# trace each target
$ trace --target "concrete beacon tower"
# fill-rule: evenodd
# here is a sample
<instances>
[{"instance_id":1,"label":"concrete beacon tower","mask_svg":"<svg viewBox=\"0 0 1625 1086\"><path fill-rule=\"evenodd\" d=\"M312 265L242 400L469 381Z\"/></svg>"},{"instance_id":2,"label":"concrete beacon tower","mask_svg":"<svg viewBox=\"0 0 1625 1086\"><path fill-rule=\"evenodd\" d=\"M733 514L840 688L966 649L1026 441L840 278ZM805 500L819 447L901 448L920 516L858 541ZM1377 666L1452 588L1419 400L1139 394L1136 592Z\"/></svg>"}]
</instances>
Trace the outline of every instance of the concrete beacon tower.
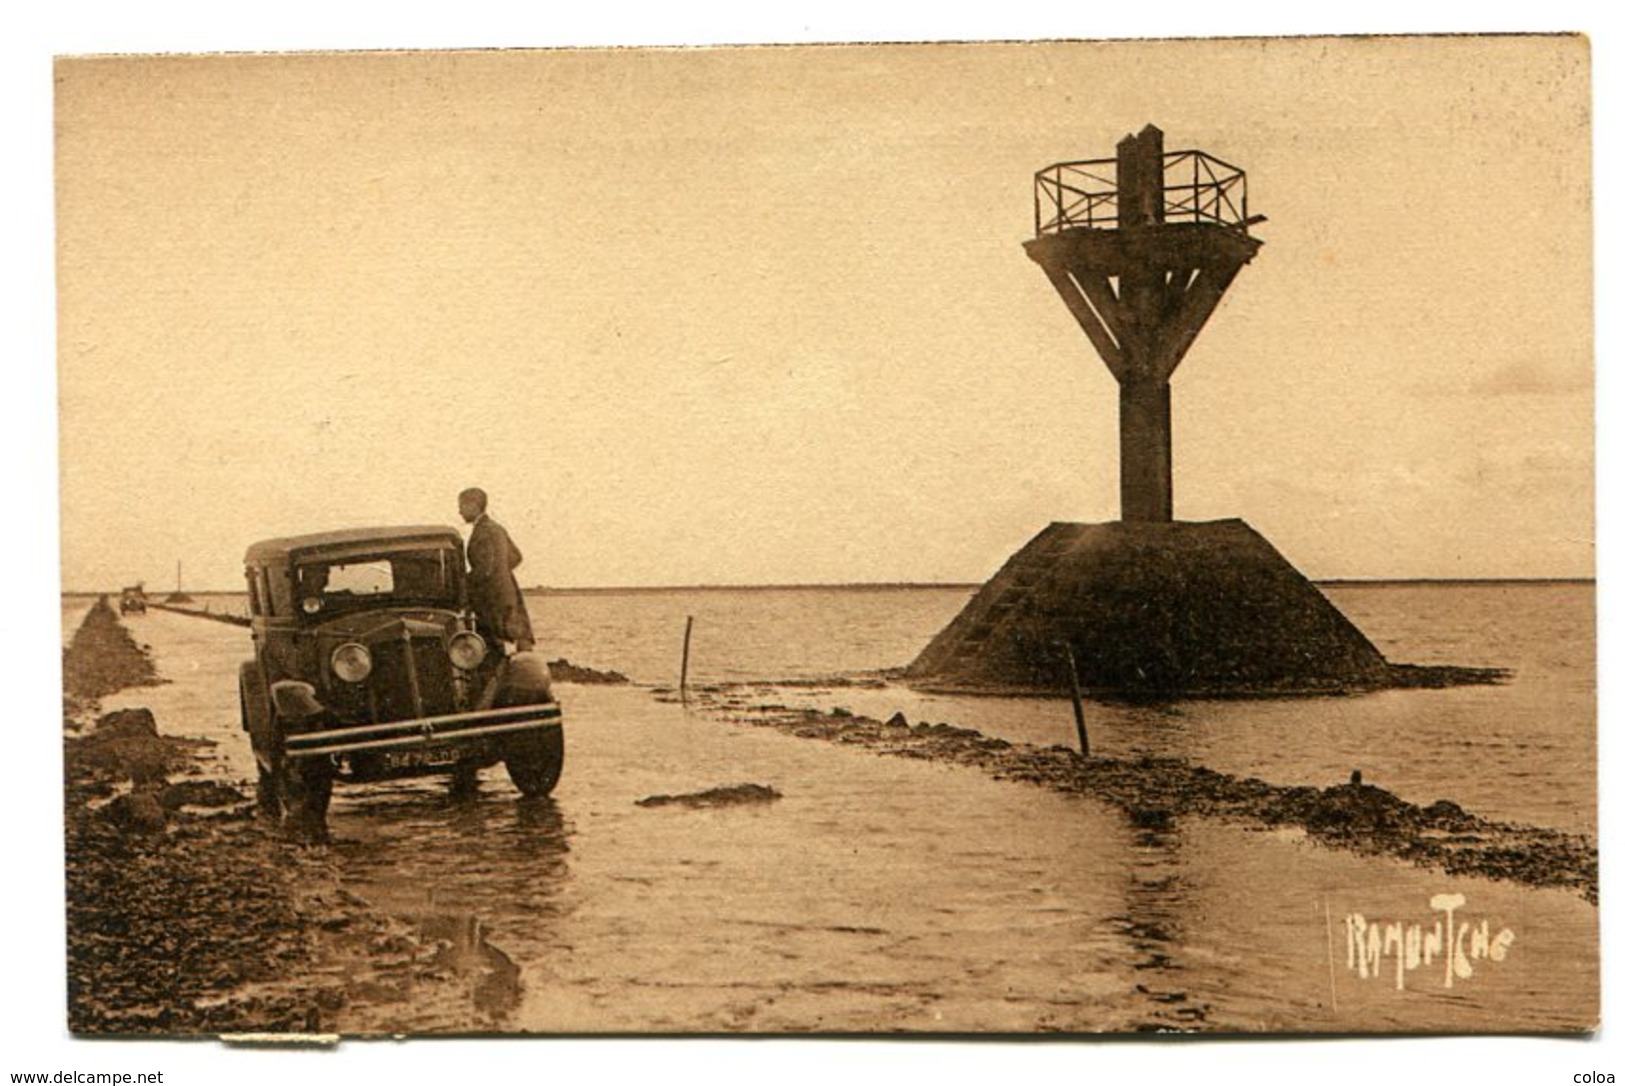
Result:
<instances>
[{"instance_id":1,"label":"concrete beacon tower","mask_svg":"<svg viewBox=\"0 0 1625 1086\"><path fill-rule=\"evenodd\" d=\"M1126 522L1172 522L1171 377L1235 277L1261 246L1247 231L1264 218L1248 216L1245 172L1200 151L1163 152L1163 132L1150 125L1118 142L1116 158L1055 164L1035 176L1035 237L1024 244L1029 256L1039 264L1119 385L1121 517Z\"/></svg>"},{"instance_id":2,"label":"concrete beacon tower","mask_svg":"<svg viewBox=\"0 0 1625 1086\"><path fill-rule=\"evenodd\" d=\"M1241 521L1175 522L1173 515L1170 379L1236 277L1262 246L1248 231L1265 219L1248 211L1244 171L1199 150L1164 151L1162 131L1150 125L1118 142L1116 158L1057 163L1034 175L1034 237L1024 244L1119 385L1121 521L1102 524L1051 523L1006 563L908 667L904 676L920 687L975 691L1060 693L1070 688L1067 649L1075 657L1083 685L1093 692L1156 696L1340 691L1391 685L1395 674L1375 647L1264 538Z\"/></svg>"}]
</instances>

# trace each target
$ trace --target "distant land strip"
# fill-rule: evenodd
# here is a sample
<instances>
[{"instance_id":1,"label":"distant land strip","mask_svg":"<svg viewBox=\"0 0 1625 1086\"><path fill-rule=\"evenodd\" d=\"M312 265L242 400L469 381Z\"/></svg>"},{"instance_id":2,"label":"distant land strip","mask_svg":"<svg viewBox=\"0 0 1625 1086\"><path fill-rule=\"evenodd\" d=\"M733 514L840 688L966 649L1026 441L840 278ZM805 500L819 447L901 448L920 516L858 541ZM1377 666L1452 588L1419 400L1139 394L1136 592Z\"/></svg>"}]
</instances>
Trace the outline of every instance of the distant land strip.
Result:
<instances>
[{"instance_id":1,"label":"distant land strip","mask_svg":"<svg viewBox=\"0 0 1625 1086\"><path fill-rule=\"evenodd\" d=\"M855 582L849 583L769 584L714 584L635 586L528 586L521 589L525 594L567 595L610 594L644 594L682 592L770 592L793 591L839 591L864 592L912 589L951 590L975 590L983 587L980 582ZM240 597L247 594L243 589L187 589L193 597ZM65 590L60 594L65 598L82 598L93 599L102 595L117 596L119 591Z\"/></svg>"},{"instance_id":2,"label":"distant land strip","mask_svg":"<svg viewBox=\"0 0 1625 1086\"><path fill-rule=\"evenodd\" d=\"M558 595L644 594L682 592L849 591L862 592L919 589L972 591L983 587L983 582L852 582L848 583L760 584L709 584L640 586L529 586L522 589L524 593ZM1429 578L1311 578L1316 586L1335 587L1466 586L1526 585L1596 585L1595 577L1507 577ZM116 596L119 590L67 589L60 594L66 599L95 598L103 595ZM187 589L188 593L196 597L243 596L243 589Z\"/></svg>"},{"instance_id":3,"label":"distant land strip","mask_svg":"<svg viewBox=\"0 0 1625 1086\"><path fill-rule=\"evenodd\" d=\"M716 584L612 587L592 586L569 587L555 586L533 586L522 589L527 593L558 595L658 593L681 592L766 592L789 591L839 591L862 592L912 589L957 590L975 590L982 587L980 582L855 582L849 583L775 584Z\"/></svg>"},{"instance_id":4,"label":"distant land strip","mask_svg":"<svg viewBox=\"0 0 1625 1086\"><path fill-rule=\"evenodd\" d=\"M1334 578L1312 579L1312 583L1321 586L1388 587L1441 585L1448 586L1544 585L1595 585L1595 577L1480 577L1446 578L1421 577L1417 578Z\"/></svg>"}]
</instances>

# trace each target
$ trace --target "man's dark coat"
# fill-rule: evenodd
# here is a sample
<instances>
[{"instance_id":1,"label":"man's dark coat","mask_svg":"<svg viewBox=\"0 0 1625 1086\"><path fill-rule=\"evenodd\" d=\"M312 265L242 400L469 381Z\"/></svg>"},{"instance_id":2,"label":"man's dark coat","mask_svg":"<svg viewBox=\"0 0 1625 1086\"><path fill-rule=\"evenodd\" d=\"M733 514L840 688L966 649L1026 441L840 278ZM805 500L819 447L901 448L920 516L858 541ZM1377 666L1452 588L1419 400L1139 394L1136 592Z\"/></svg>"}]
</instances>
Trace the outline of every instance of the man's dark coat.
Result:
<instances>
[{"instance_id":1,"label":"man's dark coat","mask_svg":"<svg viewBox=\"0 0 1625 1086\"><path fill-rule=\"evenodd\" d=\"M534 636L525 603L513 571L522 561L522 555L503 527L483 513L474 523L467 545L469 567L469 600L483 631L488 637L503 641L530 642Z\"/></svg>"}]
</instances>

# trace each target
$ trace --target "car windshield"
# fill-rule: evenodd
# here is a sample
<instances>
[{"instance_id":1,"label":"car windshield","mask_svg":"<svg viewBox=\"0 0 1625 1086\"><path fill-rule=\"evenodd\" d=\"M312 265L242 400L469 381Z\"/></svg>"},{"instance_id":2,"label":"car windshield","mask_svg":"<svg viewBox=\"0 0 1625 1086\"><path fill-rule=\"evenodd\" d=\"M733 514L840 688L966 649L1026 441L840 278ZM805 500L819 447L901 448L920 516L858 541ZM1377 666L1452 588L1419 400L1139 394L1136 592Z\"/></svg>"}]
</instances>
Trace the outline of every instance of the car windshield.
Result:
<instances>
[{"instance_id":1,"label":"car windshield","mask_svg":"<svg viewBox=\"0 0 1625 1086\"><path fill-rule=\"evenodd\" d=\"M361 604L369 606L403 603L455 606L457 602L456 552L438 548L389 553L335 556L300 562L295 569L295 596L299 610L308 616Z\"/></svg>"}]
</instances>

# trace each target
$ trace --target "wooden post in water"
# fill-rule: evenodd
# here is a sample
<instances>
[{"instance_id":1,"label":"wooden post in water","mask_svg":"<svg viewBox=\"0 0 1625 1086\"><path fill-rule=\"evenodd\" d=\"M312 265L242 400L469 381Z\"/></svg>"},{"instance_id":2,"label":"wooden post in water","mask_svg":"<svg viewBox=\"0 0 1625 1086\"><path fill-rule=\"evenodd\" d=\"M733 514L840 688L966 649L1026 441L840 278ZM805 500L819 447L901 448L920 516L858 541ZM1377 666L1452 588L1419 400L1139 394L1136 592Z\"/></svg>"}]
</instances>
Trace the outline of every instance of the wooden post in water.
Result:
<instances>
[{"instance_id":1,"label":"wooden post in water","mask_svg":"<svg viewBox=\"0 0 1625 1086\"><path fill-rule=\"evenodd\" d=\"M1071 643L1067 642L1065 646L1069 670L1075 723L1082 756L1088 757L1090 753L1089 741L1086 728L1079 676Z\"/></svg>"},{"instance_id":2,"label":"wooden post in water","mask_svg":"<svg viewBox=\"0 0 1625 1086\"><path fill-rule=\"evenodd\" d=\"M683 643L679 690L681 703L687 706L686 683L690 652L690 642L693 625L693 616L689 615L686 621Z\"/></svg>"}]
</instances>

